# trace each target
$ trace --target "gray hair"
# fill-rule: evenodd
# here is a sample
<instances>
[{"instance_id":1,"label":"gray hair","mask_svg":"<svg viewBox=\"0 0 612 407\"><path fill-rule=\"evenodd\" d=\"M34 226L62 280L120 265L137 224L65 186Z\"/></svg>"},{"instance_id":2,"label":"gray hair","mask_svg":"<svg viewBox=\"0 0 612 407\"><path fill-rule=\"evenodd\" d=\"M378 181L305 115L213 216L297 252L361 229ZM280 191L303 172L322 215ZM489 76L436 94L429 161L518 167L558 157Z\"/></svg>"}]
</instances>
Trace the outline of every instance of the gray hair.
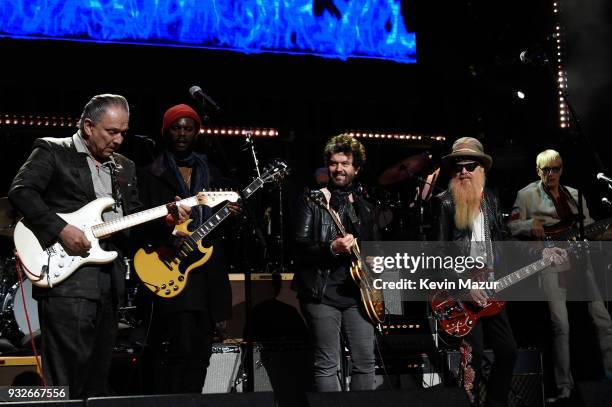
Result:
<instances>
[{"instance_id":1,"label":"gray hair","mask_svg":"<svg viewBox=\"0 0 612 407\"><path fill-rule=\"evenodd\" d=\"M122 108L129 114L129 105L125 97L115 94L100 94L91 98L84 108L79 121L79 128L81 132L84 132L84 123L86 119L90 120L96 125L106 111L109 106L117 106Z\"/></svg>"}]
</instances>

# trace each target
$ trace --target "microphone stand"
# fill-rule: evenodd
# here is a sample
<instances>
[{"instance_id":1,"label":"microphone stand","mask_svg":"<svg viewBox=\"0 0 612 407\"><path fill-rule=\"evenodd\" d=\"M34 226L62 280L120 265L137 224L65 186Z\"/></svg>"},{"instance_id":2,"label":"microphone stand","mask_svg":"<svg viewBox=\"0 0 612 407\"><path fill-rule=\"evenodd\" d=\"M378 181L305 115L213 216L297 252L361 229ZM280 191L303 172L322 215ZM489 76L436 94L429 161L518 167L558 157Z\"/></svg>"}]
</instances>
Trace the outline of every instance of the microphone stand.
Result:
<instances>
[{"instance_id":1,"label":"microphone stand","mask_svg":"<svg viewBox=\"0 0 612 407\"><path fill-rule=\"evenodd\" d=\"M422 191L419 187L418 192L416 199L416 205L418 205L419 226L418 231L418 239L423 241L427 240L427 236L424 229L425 218L424 199L422 196ZM435 182L430 182L422 177L415 174L409 171L406 171L410 177L415 179L423 184L431 186L433 192L443 192L445 190L436 185L436 181L439 176L439 174L432 180ZM408 168L403 165L399 167L404 172Z\"/></svg>"},{"instance_id":2,"label":"microphone stand","mask_svg":"<svg viewBox=\"0 0 612 407\"><path fill-rule=\"evenodd\" d=\"M252 293L252 269L245 261L243 265L244 279L245 305L245 311L244 350L245 354L242 360L244 364L244 372L245 378L243 388L244 392L254 392L254 349L252 319L253 304ZM255 234L262 245L264 250L264 258L268 257L267 242L260 226L250 211L243 197L240 197L244 203L243 208L244 212L252 227ZM259 163L252 138L252 132L246 132L246 149L250 150L257 176L261 177ZM244 253L244 261L248 257ZM242 246L246 249L246 244Z\"/></svg>"},{"instance_id":3,"label":"microphone stand","mask_svg":"<svg viewBox=\"0 0 612 407\"><path fill-rule=\"evenodd\" d=\"M244 272L245 316L245 329L244 333L245 353L241 361L244 365L244 371L243 392L254 392L254 383L253 348L251 320L252 308L252 285L251 270L247 260L246 246L243 241L243 252L242 265ZM237 178L237 168L231 164L217 135L212 136L213 143L230 174L230 178L236 185L240 185ZM247 204L240 190L243 211L246 219L248 219L261 243L264 247L264 253L268 253L265 239L259 226L250 212ZM261 177L259 165L252 140L252 135L249 131L247 134L247 146L251 146L250 147L258 177ZM200 112L205 120L211 121L204 108L205 104L200 103ZM217 105L217 112L221 110Z\"/></svg>"}]
</instances>

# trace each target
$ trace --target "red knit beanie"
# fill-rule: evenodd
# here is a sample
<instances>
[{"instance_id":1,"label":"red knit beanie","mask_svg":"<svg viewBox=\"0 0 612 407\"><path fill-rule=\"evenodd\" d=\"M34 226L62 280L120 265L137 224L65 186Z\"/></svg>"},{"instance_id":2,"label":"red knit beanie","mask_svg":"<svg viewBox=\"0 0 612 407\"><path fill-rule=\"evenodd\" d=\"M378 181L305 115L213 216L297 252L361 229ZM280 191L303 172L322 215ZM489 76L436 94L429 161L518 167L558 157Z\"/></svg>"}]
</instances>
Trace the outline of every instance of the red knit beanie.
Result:
<instances>
[{"instance_id":1,"label":"red knit beanie","mask_svg":"<svg viewBox=\"0 0 612 407\"><path fill-rule=\"evenodd\" d=\"M165 112L163 116L162 131L162 135L164 135L167 129L177 120L184 117L193 119L197 124L199 129L202 124L201 120L198 114L189 106L185 104L179 104L170 108Z\"/></svg>"}]
</instances>

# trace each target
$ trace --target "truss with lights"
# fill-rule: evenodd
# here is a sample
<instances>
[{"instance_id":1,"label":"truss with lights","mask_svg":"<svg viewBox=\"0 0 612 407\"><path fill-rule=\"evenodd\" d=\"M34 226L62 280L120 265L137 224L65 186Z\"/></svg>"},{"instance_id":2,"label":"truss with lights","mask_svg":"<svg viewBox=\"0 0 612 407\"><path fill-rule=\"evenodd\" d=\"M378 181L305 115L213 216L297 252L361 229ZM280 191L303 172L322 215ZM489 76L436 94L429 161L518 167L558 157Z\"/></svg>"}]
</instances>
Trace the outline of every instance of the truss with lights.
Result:
<instances>
[{"instance_id":1,"label":"truss with lights","mask_svg":"<svg viewBox=\"0 0 612 407\"><path fill-rule=\"evenodd\" d=\"M571 126L569 110L565 100L564 94L567 87L567 75L563 63L563 32L559 17L561 9L561 5L560 0L553 1L553 11L555 18L555 26L553 36L554 39L556 68L557 74L556 79L557 93L559 108L559 124L560 128L568 128Z\"/></svg>"},{"instance_id":2,"label":"truss with lights","mask_svg":"<svg viewBox=\"0 0 612 407\"><path fill-rule=\"evenodd\" d=\"M4 113L0 113L0 126L13 127L26 127L30 128L34 127L47 128L77 128L78 120L79 119L67 116L59 116L37 115L32 114L24 115Z\"/></svg>"},{"instance_id":3,"label":"truss with lights","mask_svg":"<svg viewBox=\"0 0 612 407\"><path fill-rule=\"evenodd\" d=\"M373 132L353 131L343 133L352 137L366 139L377 139L392 140L415 141L420 141L443 142L446 140L446 136L435 134L426 134L404 133L393 133Z\"/></svg>"},{"instance_id":4,"label":"truss with lights","mask_svg":"<svg viewBox=\"0 0 612 407\"><path fill-rule=\"evenodd\" d=\"M271 128L249 128L227 127L203 127L200 131L201 134L208 135L230 136L239 137L246 137L250 133L252 137L266 138L275 137L279 136L278 130Z\"/></svg>"}]
</instances>

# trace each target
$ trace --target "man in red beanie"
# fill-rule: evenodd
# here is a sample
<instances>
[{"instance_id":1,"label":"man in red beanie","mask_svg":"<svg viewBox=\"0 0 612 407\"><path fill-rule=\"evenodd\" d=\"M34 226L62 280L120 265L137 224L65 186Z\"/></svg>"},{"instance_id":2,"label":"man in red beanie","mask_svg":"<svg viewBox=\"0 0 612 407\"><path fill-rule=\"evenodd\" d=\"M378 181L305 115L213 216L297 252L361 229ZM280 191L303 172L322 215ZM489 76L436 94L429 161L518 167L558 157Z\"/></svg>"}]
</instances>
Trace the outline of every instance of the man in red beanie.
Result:
<instances>
[{"instance_id":1,"label":"man in red beanie","mask_svg":"<svg viewBox=\"0 0 612 407\"><path fill-rule=\"evenodd\" d=\"M214 246L213 255L205 264L191 271L187 285L181 294L171 299L156 297L152 328L152 357L155 393L201 393L211 352L214 331L221 328L231 315L231 293L221 235L212 239L209 235L203 246ZM147 205L155 206L179 197L192 196L205 189L230 186L216 168L209 163L206 155L193 150L201 125L201 118L192 108L184 104L179 104L168 109L163 116L162 135L166 148L143 173L139 174L140 199ZM215 212L204 205L192 208L190 229L197 228ZM152 233L150 240L153 245L178 245L180 238L172 237L160 226L159 233ZM238 204L230 204L230 209L234 214L240 211Z\"/></svg>"}]
</instances>

